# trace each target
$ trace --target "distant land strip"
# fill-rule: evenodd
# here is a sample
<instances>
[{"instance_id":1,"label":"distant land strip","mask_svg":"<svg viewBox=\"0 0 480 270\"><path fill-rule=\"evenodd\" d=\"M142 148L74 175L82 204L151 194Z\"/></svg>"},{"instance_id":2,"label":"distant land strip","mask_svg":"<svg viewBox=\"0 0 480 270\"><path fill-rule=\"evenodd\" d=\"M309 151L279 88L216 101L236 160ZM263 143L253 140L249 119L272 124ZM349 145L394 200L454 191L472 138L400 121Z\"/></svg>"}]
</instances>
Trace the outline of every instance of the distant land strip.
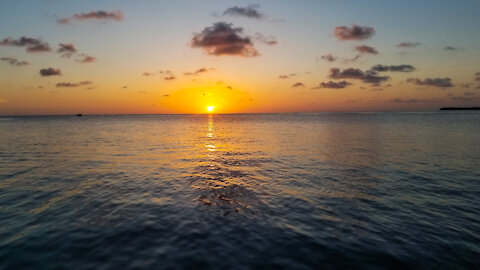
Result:
<instances>
[{"instance_id":1,"label":"distant land strip","mask_svg":"<svg viewBox=\"0 0 480 270\"><path fill-rule=\"evenodd\" d=\"M443 110L480 110L480 107L444 107L440 108L441 112Z\"/></svg>"}]
</instances>

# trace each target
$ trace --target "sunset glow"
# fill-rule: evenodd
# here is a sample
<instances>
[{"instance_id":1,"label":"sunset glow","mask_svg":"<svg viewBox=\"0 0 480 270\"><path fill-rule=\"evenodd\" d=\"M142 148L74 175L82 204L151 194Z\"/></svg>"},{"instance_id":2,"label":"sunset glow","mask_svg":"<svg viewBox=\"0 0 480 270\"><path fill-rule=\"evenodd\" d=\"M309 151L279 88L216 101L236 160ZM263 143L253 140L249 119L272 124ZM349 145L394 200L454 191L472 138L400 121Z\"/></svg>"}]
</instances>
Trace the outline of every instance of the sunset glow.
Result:
<instances>
[{"instance_id":1,"label":"sunset glow","mask_svg":"<svg viewBox=\"0 0 480 270\"><path fill-rule=\"evenodd\" d=\"M14 1L7 1L0 12L0 115L35 114L72 114L80 112L87 114L203 114L208 104L217 104L216 113L321 112L330 111L429 111L444 106L477 106L480 102L478 78L480 70L480 35L474 35L480 24L472 10L480 8L478 1L468 1L460 5L454 1L431 4L424 2L408 4L396 3L394 10L391 3L382 1L370 5L354 1L348 3L306 0L300 4L292 1L270 1L249 5L235 4L223 1L144 1L119 3L115 1L30 1L28 9ZM444 29L437 33L431 29Z\"/></svg>"},{"instance_id":2,"label":"sunset glow","mask_svg":"<svg viewBox=\"0 0 480 270\"><path fill-rule=\"evenodd\" d=\"M208 106L207 109L208 112L213 112L214 108L214 106Z\"/></svg>"}]
</instances>

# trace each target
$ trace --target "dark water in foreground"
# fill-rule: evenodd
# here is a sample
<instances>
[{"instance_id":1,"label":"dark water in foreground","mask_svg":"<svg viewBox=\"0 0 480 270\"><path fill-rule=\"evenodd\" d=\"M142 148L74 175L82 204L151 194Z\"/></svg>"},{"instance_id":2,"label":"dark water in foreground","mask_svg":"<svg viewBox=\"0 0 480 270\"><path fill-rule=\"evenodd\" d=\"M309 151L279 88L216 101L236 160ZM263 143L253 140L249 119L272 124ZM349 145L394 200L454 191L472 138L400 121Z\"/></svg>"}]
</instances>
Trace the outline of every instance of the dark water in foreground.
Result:
<instances>
[{"instance_id":1,"label":"dark water in foreground","mask_svg":"<svg viewBox=\"0 0 480 270\"><path fill-rule=\"evenodd\" d=\"M480 269L480 113L470 112L420 113L244 115L30 117L0 117L0 269L128 269L189 268L241 269L245 268L300 269L339 268L364 269Z\"/></svg>"}]
</instances>

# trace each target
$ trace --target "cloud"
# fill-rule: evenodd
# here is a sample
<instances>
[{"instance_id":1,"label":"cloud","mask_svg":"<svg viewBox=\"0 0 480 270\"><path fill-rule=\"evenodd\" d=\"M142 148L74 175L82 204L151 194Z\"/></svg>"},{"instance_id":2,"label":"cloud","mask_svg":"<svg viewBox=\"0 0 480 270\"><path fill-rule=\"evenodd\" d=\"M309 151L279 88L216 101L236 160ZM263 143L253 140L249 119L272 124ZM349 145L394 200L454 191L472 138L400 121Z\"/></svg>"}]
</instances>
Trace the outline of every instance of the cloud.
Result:
<instances>
[{"instance_id":1,"label":"cloud","mask_svg":"<svg viewBox=\"0 0 480 270\"><path fill-rule=\"evenodd\" d=\"M292 74L283 74L278 76L279 79L286 79L296 76L296 74L294 73L290 73Z\"/></svg>"},{"instance_id":2,"label":"cloud","mask_svg":"<svg viewBox=\"0 0 480 270\"><path fill-rule=\"evenodd\" d=\"M334 31L334 35L340 40L344 41L349 40L363 40L371 38L375 33L375 32L374 28L370 27L354 25L352 25L352 27L343 26L339 26L335 27Z\"/></svg>"},{"instance_id":3,"label":"cloud","mask_svg":"<svg viewBox=\"0 0 480 270\"><path fill-rule=\"evenodd\" d=\"M324 60L329 62L333 62L337 60L337 57L333 56L330 52L329 54L324 55L323 54L320 58Z\"/></svg>"},{"instance_id":4,"label":"cloud","mask_svg":"<svg viewBox=\"0 0 480 270\"><path fill-rule=\"evenodd\" d=\"M268 37L262 34L257 32L255 35L255 40L256 40L270 46L278 44L278 42L275 37L271 36L268 36Z\"/></svg>"},{"instance_id":5,"label":"cloud","mask_svg":"<svg viewBox=\"0 0 480 270\"><path fill-rule=\"evenodd\" d=\"M293 88L300 87L305 87L305 85L303 83L299 82L296 83L292 85Z\"/></svg>"},{"instance_id":6,"label":"cloud","mask_svg":"<svg viewBox=\"0 0 480 270\"><path fill-rule=\"evenodd\" d=\"M343 81L333 82L335 81L322 82L319 84L320 85L311 89L319 89L323 88L334 89L340 89L345 88L350 85L352 84L344 80Z\"/></svg>"},{"instance_id":7,"label":"cloud","mask_svg":"<svg viewBox=\"0 0 480 270\"><path fill-rule=\"evenodd\" d=\"M56 20L60 24L66 24L70 23L74 21L95 20L108 20L121 21L125 18L122 12L118 10L109 12L107 11L100 10L98 11L92 11L87 13L83 13L75 14L73 16Z\"/></svg>"},{"instance_id":8,"label":"cloud","mask_svg":"<svg viewBox=\"0 0 480 270\"><path fill-rule=\"evenodd\" d=\"M142 76L154 76L155 74L149 72L146 72L142 73Z\"/></svg>"},{"instance_id":9,"label":"cloud","mask_svg":"<svg viewBox=\"0 0 480 270\"><path fill-rule=\"evenodd\" d=\"M409 78L405 81L418 85L425 86L431 86L435 87L444 88L452 87L454 86L451 81L451 78L450 78L444 77L446 78L427 78L423 80L416 78Z\"/></svg>"},{"instance_id":10,"label":"cloud","mask_svg":"<svg viewBox=\"0 0 480 270\"><path fill-rule=\"evenodd\" d=\"M444 49L446 51L459 51L464 49L461 47L445 46Z\"/></svg>"},{"instance_id":11,"label":"cloud","mask_svg":"<svg viewBox=\"0 0 480 270\"><path fill-rule=\"evenodd\" d=\"M371 70L365 71L365 72L359 69L353 68L349 68L342 70L341 70L337 68L332 68L328 71L330 72L329 77L333 79L357 79L362 81L365 83L378 84L382 82L390 80L390 77L386 76L378 76L377 72Z\"/></svg>"},{"instance_id":12,"label":"cloud","mask_svg":"<svg viewBox=\"0 0 480 270\"><path fill-rule=\"evenodd\" d=\"M174 80L177 78L174 76L168 76L163 78L165 79L163 80Z\"/></svg>"},{"instance_id":13,"label":"cloud","mask_svg":"<svg viewBox=\"0 0 480 270\"><path fill-rule=\"evenodd\" d=\"M480 81L480 72L476 72L475 75L475 81Z\"/></svg>"},{"instance_id":14,"label":"cloud","mask_svg":"<svg viewBox=\"0 0 480 270\"><path fill-rule=\"evenodd\" d=\"M378 54L378 51L373 47L372 47L365 45L361 45L359 46L355 46L355 50L358 52L362 54L374 54L374 55Z\"/></svg>"},{"instance_id":15,"label":"cloud","mask_svg":"<svg viewBox=\"0 0 480 270\"><path fill-rule=\"evenodd\" d=\"M47 52L51 51L51 48L48 43L38 39L26 37L21 37L20 39L16 40L9 37L8 37L0 41L0 45L4 46L8 46L25 47L27 52L33 53L42 52Z\"/></svg>"},{"instance_id":16,"label":"cloud","mask_svg":"<svg viewBox=\"0 0 480 270\"><path fill-rule=\"evenodd\" d=\"M433 100L427 99L406 99L397 98L389 100L389 102L394 103L426 103L433 102Z\"/></svg>"},{"instance_id":17,"label":"cloud","mask_svg":"<svg viewBox=\"0 0 480 270\"><path fill-rule=\"evenodd\" d=\"M258 11L259 5L250 5L246 7L239 7L237 6L231 7L225 10L222 14L224 16L229 15L234 16L238 16L256 19L262 19L266 16L265 15Z\"/></svg>"},{"instance_id":18,"label":"cloud","mask_svg":"<svg viewBox=\"0 0 480 270\"><path fill-rule=\"evenodd\" d=\"M208 55L213 55L217 56L228 55L248 57L254 57L259 55L259 53L255 48L251 37L244 36L242 27L233 27L233 24L224 22L218 22L213 24L213 26L207 27L200 33L196 33L192 39L190 45L195 48L203 48Z\"/></svg>"},{"instance_id":19,"label":"cloud","mask_svg":"<svg viewBox=\"0 0 480 270\"><path fill-rule=\"evenodd\" d=\"M64 87L71 88L83 86L90 85L94 83L90 81L82 81L78 83L61 82L56 84L56 87Z\"/></svg>"},{"instance_id":20,"label":"cloud","mask_svg":"<svg viewBox=\"0 0 480 270\"><path fill-rule=\"evenodd\" d=\"M203 67L201 68L200 68L193 72L185 72L184 75L186 76L201 75L202 73L206 73L213 70L217 70L214 68L207 68Z\"/></svg>"},{"instance_id":21,"label":"cloud","mask_svg":"<svg viewBox=\"0 0 480 270\"><path fill-rule=\"evenodd\" d=\"M61 71L60 69L56 69L49 67L51 68L45 68L40 70L39 72L41 76L47 76L62 75Z\"/></svg>"},{"instance_id":22,"label":"cloud","mask_svg":"<svg viewBox=\"0 0 480 270\"><path fill-rule=\"evenodd\" d=\"M92 56L87 55L87 54L82 53L78 55L77 59L75 59L76 62L83 63L92 63L96 61L96 58Z\"/></svg>"},{"instance_id":23,"label":"cloud","mask_svg":"<svg viewBox=\"0 0 480 270\"><path fill-rule=\"evenodd\" d=\"M65 43L59 43L59 48L57 51L57 53L60 53L62 57L65 57L69 58L77 52L77 50L73 44L72 43L68 43L64 44Z\"/></svg>"},{"instance_id":24,"label":"cloud","mask_svg":"<svg viewBox=\"0 0 480 270\"><path fill-rule=\"evenodd\" d=\"M18 59L10 57L1 57L0 59L1 61L5 61L9 63L10 65L17 66L24 66L30 64L26 61L19 61Z\"/></svg>"},{"instance_id":25,"label":"cloud","mask_svg":"<svg viewBox=\"0 0 480 270\"><path fill-rule=\"evenodd\" d=\"M388 65L381 65L379 64L372 67L371 70L378 72L411 72L415 71L415 67L414 67L410 65L392 65L386 66Z\"/></svg>"},{"instance_id":26,"label":"cloud","mask_svg":"<svg viewBox=\"0 0 480 270\"><path fill-rule=\"evenodd\" d=\"M419 42L402 42L397 45L397 47L406 48L411 48L416 47L422 44Z\"/></svg>"}]
</instances>

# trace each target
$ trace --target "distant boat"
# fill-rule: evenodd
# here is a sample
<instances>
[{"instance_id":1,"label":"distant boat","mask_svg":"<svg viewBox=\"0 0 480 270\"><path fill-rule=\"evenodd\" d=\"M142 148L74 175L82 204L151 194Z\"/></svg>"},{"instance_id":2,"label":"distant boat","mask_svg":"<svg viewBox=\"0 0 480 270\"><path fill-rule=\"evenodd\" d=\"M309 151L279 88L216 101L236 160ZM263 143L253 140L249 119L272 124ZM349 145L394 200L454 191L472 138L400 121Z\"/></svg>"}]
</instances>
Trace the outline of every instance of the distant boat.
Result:
<instances>
[{"instance_id":1,"label":"distant boat","mask_svg":"<svg viewBox=\"0 0 480 270\"><path fill-rule=\"evenodd\" d=\"M439 109L441 110L480 110L480 107L443 107L441 108Z\"/></svg>"},{"instance_id":2,"label":"distant boat","mask_svg":"<svg viewBox=\"0 0 480 270\"><path fill-rule=\"evenodd\" d=\"M83 115L80 113L75 116L77 116L81 117Z\"/></svg>"}]
</instances>

